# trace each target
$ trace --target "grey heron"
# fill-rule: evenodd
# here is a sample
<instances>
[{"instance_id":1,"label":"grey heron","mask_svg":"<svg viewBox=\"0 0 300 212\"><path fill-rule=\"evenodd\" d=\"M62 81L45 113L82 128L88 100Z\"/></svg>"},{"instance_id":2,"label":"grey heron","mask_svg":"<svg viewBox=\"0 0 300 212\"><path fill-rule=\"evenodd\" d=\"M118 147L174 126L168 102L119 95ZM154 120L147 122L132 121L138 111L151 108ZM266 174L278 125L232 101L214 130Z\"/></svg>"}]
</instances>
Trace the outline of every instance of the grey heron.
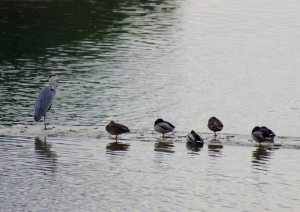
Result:
<instances>
[{"instance_id":1,"label":"grey heron","mask_svg":"<svg viewBox=\"0 0 300 212\"><path fill-rule=\"evenodd\" d=\"M64 77L59 75L53 74L51 74L49 78L49 82L51 86L47 86L43 88L41 92L39 94L36 100L35 105L34 121L38 122L39 120L40 122L41 117L44 116L44 129L46 129L46 113L51 107L53 101L55 97L56 89L56 85L55 78L58 77Z\"/></svg>"}]
</instances>

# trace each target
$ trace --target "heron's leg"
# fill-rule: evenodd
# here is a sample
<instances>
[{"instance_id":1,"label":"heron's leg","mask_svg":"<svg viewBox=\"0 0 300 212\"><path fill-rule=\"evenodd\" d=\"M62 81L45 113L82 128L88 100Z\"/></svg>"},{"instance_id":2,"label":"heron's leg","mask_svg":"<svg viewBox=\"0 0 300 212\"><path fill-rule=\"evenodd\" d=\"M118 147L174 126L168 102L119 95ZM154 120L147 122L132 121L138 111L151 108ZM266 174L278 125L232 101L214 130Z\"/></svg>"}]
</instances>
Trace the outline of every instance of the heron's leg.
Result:
<instances>
[{"instance_id":1,"label":"heron's leg","mask_svg":"<svg viewBox=\"0 0 300 212\"><path fill-rule=\"evenodd\" d=\"M46 112L44 115L44 130L46 130L46 117L45 119L46 115Z\"/></svg>"}]
</instances>

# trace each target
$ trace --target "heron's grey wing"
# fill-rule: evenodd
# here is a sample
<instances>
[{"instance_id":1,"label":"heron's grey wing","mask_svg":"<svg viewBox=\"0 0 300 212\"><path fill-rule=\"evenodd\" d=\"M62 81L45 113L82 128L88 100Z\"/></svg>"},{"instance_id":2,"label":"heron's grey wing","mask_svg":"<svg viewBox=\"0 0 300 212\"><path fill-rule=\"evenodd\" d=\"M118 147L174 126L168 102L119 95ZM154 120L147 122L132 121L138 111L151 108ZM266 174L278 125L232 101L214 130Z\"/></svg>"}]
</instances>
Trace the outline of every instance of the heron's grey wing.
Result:
<instances>
[{"instance_id":1,"label":"heron's grey wing","mask_svg":"<svg viewBox=\"0 0 300 212\"><path fill-rule=\"evenodd\" d=\"M44 88L43 88L39 95L38 96L35 103L35 108L34 119L37 123L40 120L43 115L47 112L51 105L53 101L55 96L55 91L51 88L53 87L48 86Z\"/></svg>"}]
</instances>

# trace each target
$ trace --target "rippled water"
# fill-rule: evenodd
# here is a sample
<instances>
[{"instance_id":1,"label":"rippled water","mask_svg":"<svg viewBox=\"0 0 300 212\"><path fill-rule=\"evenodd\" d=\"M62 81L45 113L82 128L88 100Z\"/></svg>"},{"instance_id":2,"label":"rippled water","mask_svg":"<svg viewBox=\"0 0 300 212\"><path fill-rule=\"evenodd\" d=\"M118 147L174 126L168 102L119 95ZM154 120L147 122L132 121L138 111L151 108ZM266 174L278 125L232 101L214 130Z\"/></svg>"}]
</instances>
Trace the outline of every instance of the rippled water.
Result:
<instances>
[{"instance_id":1,"label":"rippled water","mask_svg":"<svg viewBox=\"0 0 300 212\"><path fill-rule=\"evenodd\" d=\"M0 139L0 153L1 157L0 172L1 185L0 194L0 211L50 211L54 210L65 211L207 211L260 211L264 210L277 211L295 211L300 207L299 194L300 185L298 163L298 150L286 149L271 149L214 145L205 145L201 147L190 146L183 142L174 142L170 139L165 141L159 139L154 142L143 142L138 139L128 140L121 140L117 143L108 139L96 139L48 138L2 137Z\"/></svg>"},{"instance_id":2,"label":"rippled water","mask_svg":"<svg viewBox=\"0 0 300 212\"><path fill-rule=\"evenodd\" d=\"M299 70L300 12L300 3L296 1L252 1L248 2L232 1L198 1L194 0L156 1L69 1L65 2L49 1L0 1L0 24L1 28L0 41L0 122L5 125L20 124L34 124L33 113L35 99L42 88L48 84L47 79L50 73L55 72L66 76L58 83L56 100L48 114L48 123L63 125L94 125L105 126L111 119L135 129L153 129L153 123L156 118L161 117L171 122L181 131L197 130L208 131L206 125L209 117L216 116L222 120L225 126L223 132L243 134L249 134L255 125L268 125L277 135L292 136L299 136L299 86L300 74Z\"/></svg>"},{"instance_id":3,"label":"rippled water","mask_svg":"<svg viewBox=\"0 0 300 212\"><path fill-rule=\"evenodd\" d=\"M300 113L299 107L300 3L292 0L258 1L200 1L196 0L152 1L126 1L121 0L97 1L0 1L0 121L1 125L28 124L43 125L33 121L34 102L41 89L48 84L48 77L52 72L66 76L58 81L57 95L51 109L47 114L48 124L72 126L104 126L111 120L127 125L130 129L153 130L154 120L160 116L175 125L177 131L186 132L192 129L202 132L208 132L206 125L209 117L216 116L222 120L225 126L222 133L249 134L255 125L267 125L278 135L299 137ZM288 149L227 146L221 143L202 147L186 145L185 141L160 140L145 142L138 138L121 141L116 143L108 139L46 138L16 137L1 136L0 141L0 211L181 211L297 211L299 207L299 189L298 150Z\"/></svg>"}]
</instances>

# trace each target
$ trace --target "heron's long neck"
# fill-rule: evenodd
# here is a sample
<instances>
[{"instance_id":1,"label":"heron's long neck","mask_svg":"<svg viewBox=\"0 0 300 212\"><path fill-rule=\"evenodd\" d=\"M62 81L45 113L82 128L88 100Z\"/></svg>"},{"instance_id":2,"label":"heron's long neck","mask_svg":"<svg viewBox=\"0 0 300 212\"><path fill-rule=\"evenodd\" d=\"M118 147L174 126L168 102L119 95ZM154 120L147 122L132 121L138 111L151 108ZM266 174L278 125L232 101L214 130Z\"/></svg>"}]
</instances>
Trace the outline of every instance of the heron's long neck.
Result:
<instances>
[{"instance_id":1,"label":"heron's long neck","mask_svg":"<svg viewBox=\"0 0 300 212\"><path fill-rule=\"evenodd\" d=\"M52 88L54 91L55 94L56 92L56 82L54 80L50 80L49 82L51 86L52 84Z\"/></svg>"}]
</instances>

